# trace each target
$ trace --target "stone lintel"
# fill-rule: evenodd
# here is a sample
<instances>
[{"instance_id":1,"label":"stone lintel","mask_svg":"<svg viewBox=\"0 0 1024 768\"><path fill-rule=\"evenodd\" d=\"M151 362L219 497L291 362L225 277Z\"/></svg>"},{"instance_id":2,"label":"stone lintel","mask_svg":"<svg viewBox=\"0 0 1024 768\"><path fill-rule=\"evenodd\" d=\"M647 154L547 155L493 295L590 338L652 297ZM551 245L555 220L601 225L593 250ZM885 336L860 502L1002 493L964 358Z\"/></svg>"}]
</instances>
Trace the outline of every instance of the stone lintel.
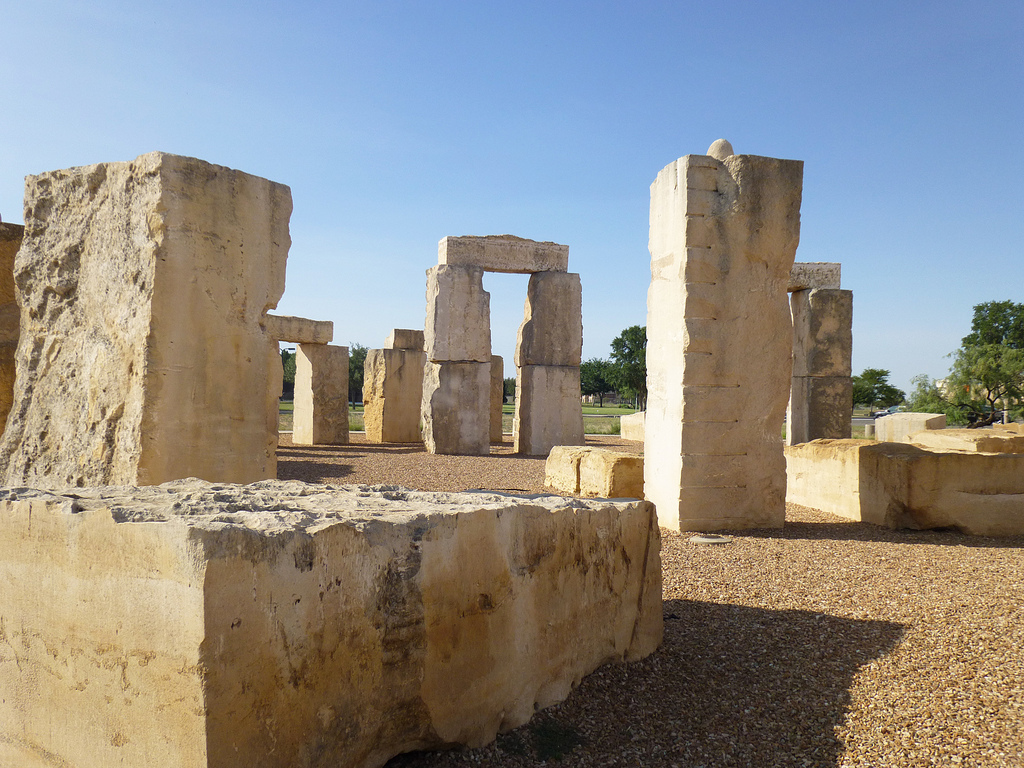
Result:
<instances>
[{"instance_id":1,"label":"stone lintel","mask_svg":"<svg viewBox=\"0 0 1024 768\"><path fill-rule=\"evenodd\" d=\"M319 321L300 317L265 314L262 324L268 334L277 341L304 344L327 344L333 341L333 321Z\"/></svg>"},{"instance_id":2,"label":"stone lintel","mask_svg":"<svg viewBox=\"0 0 1024 768\"><path fill-rule=\"evenodd\" d=\"M790 275L789 284L787 290L791 292L819 288L827 288L836 289L840 288L841 268L841 263L819 262L798 262L793 265Z\"/></svg>"},{"instance_id":3,"label":"stone lintel","mask_svg":"<svg viewBox=\"0 0 1024 768\"><path fill-rule=\"evenodd\" d=\"M480 267L486 271L512 273L567 272L569 246L550 242L540 242L509 235L477 236L445 237L439 242L438 255L438 264L443 265Z\"/></svg>"}]
</instances>

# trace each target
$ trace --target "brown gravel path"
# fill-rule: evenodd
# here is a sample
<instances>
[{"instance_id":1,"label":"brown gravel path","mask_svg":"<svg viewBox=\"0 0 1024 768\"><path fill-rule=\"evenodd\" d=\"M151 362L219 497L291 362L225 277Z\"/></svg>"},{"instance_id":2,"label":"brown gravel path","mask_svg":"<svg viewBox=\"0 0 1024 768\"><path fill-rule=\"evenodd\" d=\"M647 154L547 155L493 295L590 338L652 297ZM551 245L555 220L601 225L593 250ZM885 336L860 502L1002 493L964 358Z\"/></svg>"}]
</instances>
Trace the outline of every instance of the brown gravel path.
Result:
<instances>
[{"instance_id":1,"label":"brown gravel path","mask_svg":"<svg viewBox=\"0 0 1024 768\"><path fill-rule=\"evenodd\" d=\"M696 545L677 533L663 530L665 643L652 657L636 663L607 665L585 679L567 700L483 749L400 756L392 761L393 768L450 768L456 766L677 766L683 768L730 766L825 766L879 768L910 766L980 766L1024 768L1024 537L991 539L948 532L890 531L790 505L784 531L739 532L729 545ZM510 445L488 457L433 457L412 446L368 446L357 439L350 447L305 449L281 443L279 477L336 483L395 483L423 489L509 488L542 491L544 460L513 457ZM637 448L616 438L600 438L600 444Z\"/></svg>"}]
</instances>

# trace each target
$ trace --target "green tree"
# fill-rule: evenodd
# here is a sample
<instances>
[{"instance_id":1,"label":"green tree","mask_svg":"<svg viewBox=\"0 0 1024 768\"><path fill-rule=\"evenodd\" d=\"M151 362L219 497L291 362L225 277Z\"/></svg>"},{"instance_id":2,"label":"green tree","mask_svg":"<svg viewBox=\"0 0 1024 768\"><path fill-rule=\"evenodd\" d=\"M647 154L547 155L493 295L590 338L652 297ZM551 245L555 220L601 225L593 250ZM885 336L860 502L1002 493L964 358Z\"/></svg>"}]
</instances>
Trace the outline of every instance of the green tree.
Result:
<instances>
[{"instance_id":1,"label":"green tree","mask_svg":"<svg viewBox=\"0 0 1024 768\"><path fill-rule=\"evenodd\" d=\"M912 412L925 413L944 413L947 417L947 424L959 425L967 423L967 418L963 411L955 405L945 396L943 388L938 381L933 380L923 373L910 379L913 388L908 398L908 407Z\"/></svg>"},{"instance_id":2,"label":"green tree","mask_svg":"<svg viewBox=\"0 0 1024 768\"><path fill-rule=\"evenodd\" d=\"M1013 349L1024 350L1024 304L1007 301L985 302L975 306L972 323L972 332L962 339L962 348L990 345L1002 345Z\"/></svg>"},{"instance_id":3,"label":"green tree","mask_svg":"<svg viewBox=\"0 0 1024 768\"><path fill-rule=\"evenodd\" d=\"M349 345L349 397L350 403L354 404L362 401L363 397L364 365L367 354L367 347L350 342Z\"/></svg>"},{"instance_id":4,"label":"green tree","mask_svg":"<svg viewBox=\"0 0 1024 768\"><path fill-rule=\"evenodd\" d=\"M591 395L599 397L599 405L603 407L603 397L608 393L614 390L614 386L610 382L612 364L610 360L593 358L582 363L580 367L581 391L583 395Z\"/></svg>"},{"instance_id":5,"label":"green tree","mask_svg":"<svg viewBox=\"0 0 1024 768\"><path fill-rule=\"evenodd\" d=\"M641 409L646 407L647 394L646 373L646 327L637 325L625 329L612 341L611 348L612 363L609 380L622 395L636 397L636 408Z\"/></svg>"},{"instance_id":6,"label":"green tree","mask_svg":"<svg viewBox=\"0 0 1024 768\"><path fill-rule=\"evenodd\" d=\"M503 378L503 401L507 402L515 396L516 386L516 378L514 377Z\"/></svg>"},{"instance_id":7,"label":"green tree","mask_svg":"<svg viewBox=\"0 0 1024 768\"><path fill-rule=\"evenodd\" d=\"M888 382L890 371L883 369L866 368L861 374L853 377L853 401L855 405L867 406L872 408L887 407L905 402L906 397L905 393Z\"/></svg>"},{"instance_id":8,"label":"green tree","mask_svg":"<svg viewBox=\"0 0 1024 768\"><path fill-rule=\"evenodd\" d=\"M296 354L294 349L282 349L281 352L283 371L283 390L281 398L286 400L290 400L294 399L294 391L296 368Z\"/></svg>"}]
</instances>

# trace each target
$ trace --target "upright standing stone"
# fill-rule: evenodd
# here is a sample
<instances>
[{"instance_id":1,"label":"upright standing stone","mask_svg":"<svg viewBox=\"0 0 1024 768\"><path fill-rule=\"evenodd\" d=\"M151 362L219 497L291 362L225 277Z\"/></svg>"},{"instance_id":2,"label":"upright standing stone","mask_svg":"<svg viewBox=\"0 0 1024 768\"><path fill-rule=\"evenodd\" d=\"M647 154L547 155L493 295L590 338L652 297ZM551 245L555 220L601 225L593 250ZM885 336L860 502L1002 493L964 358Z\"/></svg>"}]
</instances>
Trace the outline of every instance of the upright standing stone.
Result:
<instances>
[{"instance_id":1,"label":"upright standing stone","mask_svg":"<svg viewBox=\"0 0 1024 768\"><path fill-rule=\"evenodd\" d=\"M0 222L0 432L2 432L13 403L15 372L15 358L19 338L20 314L16 301L13 271L15 257L23 240L24 226Z\"/></svg>"},{"instance_id":2,"label":"upright standing stone","mask_svg":"<svg viewBox=\"0 0 1024 768\"><path fill-rule=\"evenodd\" d=\"M645 433L645 495L657 508L661 526L686 530L782 526L785 512L786 467L781 436L791 378L792 327L786 292L799 238L802 162L733 154L716 143L713 156L686 156L664 167L651 187L650 242L652 278L648 296L648 402Z\"/></svg>"},{"instance_id":3,"label":"upright standing stone","mask_svg":"<svg viewBox=\"0 0 1024 768\"><path fill-rule=\"evenodd\" d=\"M459 455L488 455L490 450L490 363L433 362L428 360L424 369L422 411L424 443L429 453Z\"/></svg>"},{"instance_id":4,"label":"upright standing stone","mask_svg":"<svg viewBox=\"0 0 1024 768\"><path fill-rule=\"evenodd\" d=\"M348 347L325 344L299 344L296 353L296 366L293 423L293 443L297 445L343 445L349 443L349 352Z\"/></svg>"},{"instance_id":5,"label":"upright standing stone","mask_svg":"<svg viewBox=\"0 0 1024 768\"><path fill-rule=\"evenodd\" d=\"M503 428L504 378L503 357L492 354L491 363L490 425L490 440L492 444L500 444L503 440Z\"/></svg>"},{"instance_id":6,"label":"upright standing stone","mask_svg":"<svg viewBox=\"0 0 1024 768\"><path fill-rule=\"evenodd\" d=\"M842 439L851 437L852 411L852 323L853 299L851 291L835 289L794 290L790 300L793 325L793 368L790 401L787 413L786 443L792 445L821 438Z\"/></svg>"},{"instance_id":7,"label":"upright standing stone","mask_svg":"<svg viewBox=\"0 0 1024 768\"><path fill-rule=\"evenodd\" d=\"M363 395L365 432L369 443L417 443L423 440L420 429L422 389L426 358L422 350L395 348L369 349L364 364ZM422 334L420 340L422 348Z\"/></svg>"},{"instance_id":8,"label":"upright standing stone","mask_svg":"<svg viewBox=\"0 0 1024 768\"><path fill-rule=\"evenodd\" d=\"M436 266L427 271L427 312L424 336L424 349L428 360L435 362L490 362L491 344L489 305L490 294L483 289L483 269L471 267Z\"/></svg>"},{"instance_id":9,"label":"upright standing stone","mask_svg":"<svg viewBox=\"0 0 1024 768\"><path fill-rule=\"evenodd\" d=\"M277 344L260 324L267 310L275 307L284 289L291 196L286 186L191 158L152 152L129 162L99 164L27 177L25 200L25 239L15 261L15 280L20 292L21 322L15 401L0 447L0 474L6 486L144 485L193 476L213 481L250 482L276 476L277 414L282 370Z\"/></svg>"}]
</instances>

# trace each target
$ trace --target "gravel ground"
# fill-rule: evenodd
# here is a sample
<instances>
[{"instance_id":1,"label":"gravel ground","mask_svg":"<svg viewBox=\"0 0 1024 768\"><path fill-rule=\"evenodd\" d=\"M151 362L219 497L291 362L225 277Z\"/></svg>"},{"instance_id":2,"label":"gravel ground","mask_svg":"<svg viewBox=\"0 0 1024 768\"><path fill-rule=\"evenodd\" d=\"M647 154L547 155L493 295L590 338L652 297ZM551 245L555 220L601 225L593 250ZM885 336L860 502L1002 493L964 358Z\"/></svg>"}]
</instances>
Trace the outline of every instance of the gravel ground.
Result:
<instances>
[{"instance_id":1,"label":"gravel ground","mask_svg":"<svg viewBox=\"0 0 1024 768\"><path fill-rule=\"evenodd\" d=\"M827 766L884 768L902 766L982 766L1024 768L1024 537L993 539L948 532L889 531L790 504L784 531L738 531L727 545L690 544L688 536L662 529L665 641L657 652L641 662L607 665L586 678L565 702L542 712L529 723L482 749L404 755L391 760L391 768L451 768L455 766L676 766L683 768L730 766ZM429 456L416 446L370 446L355 437L353 445L333 448L296 448L283 437L278 476L315 482L393 483L415 488L461 490L477 487L533 492L543 490L543 459L518 459L507 444L486 457ZM588 443L637 451L639 444L588 436Z\"/></svg>"}]
</instances>

